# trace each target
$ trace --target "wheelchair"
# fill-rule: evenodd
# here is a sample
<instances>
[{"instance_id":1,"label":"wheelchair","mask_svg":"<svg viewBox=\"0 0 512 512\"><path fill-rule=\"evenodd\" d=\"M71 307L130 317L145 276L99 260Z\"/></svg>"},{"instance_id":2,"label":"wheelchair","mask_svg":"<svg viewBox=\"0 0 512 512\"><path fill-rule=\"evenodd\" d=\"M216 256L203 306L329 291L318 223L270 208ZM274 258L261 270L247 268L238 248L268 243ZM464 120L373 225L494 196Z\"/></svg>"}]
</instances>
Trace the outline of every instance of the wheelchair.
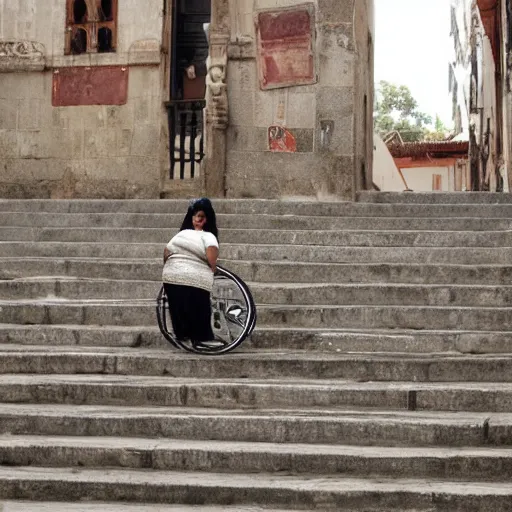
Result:
<instances>
[{"instance_id":1,"label":"wheelchair","mask_svg":"<svg viewBox=\"0 0 512 512\"><path fill-rule=\"evenodd\" d=\"M257 317L255 304L251 293L248 287L240 277L223 267L217 265L217 270L214 276L214 283L211 295L213 340L195 344L190 341L182 341L177 339L174 334L164 287L162 286L157 298L156 312L159 329L166 340L178 349L205 355L218 355L225 354L239 347L247 337L251 335L255 327Z\"/></svg>"}]
</instances>

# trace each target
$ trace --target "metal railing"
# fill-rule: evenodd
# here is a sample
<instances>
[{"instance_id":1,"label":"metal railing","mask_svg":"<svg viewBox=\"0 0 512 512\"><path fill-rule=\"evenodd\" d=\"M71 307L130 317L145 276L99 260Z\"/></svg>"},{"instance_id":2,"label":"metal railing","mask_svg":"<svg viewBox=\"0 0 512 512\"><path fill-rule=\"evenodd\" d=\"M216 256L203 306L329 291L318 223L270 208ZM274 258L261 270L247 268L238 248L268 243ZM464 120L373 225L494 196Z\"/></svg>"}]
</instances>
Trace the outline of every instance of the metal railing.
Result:
<instances>
[{"instance_id":1,"label":"metal railing","mask_svg":"<svg viewBox=\"0 0 512 512\"><path fill-rule=\"evenodd\" d=\"M205 155L204 148L204 116L203 112L206 104L205 100L174 100L167 103L169 130L170 174L170 179L185 179L186 171L189 170L190 178L194 178L198 167ZM179 174L177 177L177 167L179 167Z\"/></svg>"}]
</instances>

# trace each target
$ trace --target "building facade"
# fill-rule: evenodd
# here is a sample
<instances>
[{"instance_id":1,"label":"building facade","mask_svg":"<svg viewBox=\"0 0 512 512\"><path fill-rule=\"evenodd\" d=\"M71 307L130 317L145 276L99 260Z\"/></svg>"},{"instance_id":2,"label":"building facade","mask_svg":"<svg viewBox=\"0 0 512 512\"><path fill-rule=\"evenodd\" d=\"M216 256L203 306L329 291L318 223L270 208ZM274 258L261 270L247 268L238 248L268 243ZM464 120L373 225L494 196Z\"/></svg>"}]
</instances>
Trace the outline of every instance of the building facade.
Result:
<instances>
[{"instance_id":1,"label":"building facade","mask_svg":"<svg viewBox=\"0 0 512 512\"><path fill-rule=\"evenodd\" d=\"M78 198L83 197L136 198L177 197L204 194L220 197L280 197L293 196L353 198L357 190L368 188L371 183L373 79L373 6L371 0L210 0L60 0L1 0L0 5L0 197Z\"/></svg>"},{"instance_id":2,"label":"building facade","mask_svg":"<svg viewBox=\"0 0 512 512\"><path fill-rule=\"evenodd\" d=\"M390 144L388 147L398 171L402 178L405 185L405 190L416 192L429 192L436 191L451 192L472 190L471 177L469 170L468 159L469 142L441 141L427 141L425 142L408 142L400 144Z\"/></svg>"},{"instance_id":3,"label":"building facade","mask_svg":"<svg viewBox=\"0 0 512 512\"><path fill-rule=\"evenodd\" d=\"M511 154L511 121L512 103L510 75L511 66L510 47L512 42L511 23L512 8L510 0L452 0L452 32L455 52L451 69L450 82L453 98L455 126L461 140L469 140L469 155L472 190L508 191L512 177Z\"/></svg>"},{"instance_id":4,"label":"building facade","mask_svg":"<svg viewBox=\"0 0 512 512\"><path fill-rule=\"evenodd\" d=\"M77 1L3 0L0 6L0 196L8 197L158 197L160 189L161 148L163 108L161 60L163 15L161 0Z\"/></svg>"}]
</instances>

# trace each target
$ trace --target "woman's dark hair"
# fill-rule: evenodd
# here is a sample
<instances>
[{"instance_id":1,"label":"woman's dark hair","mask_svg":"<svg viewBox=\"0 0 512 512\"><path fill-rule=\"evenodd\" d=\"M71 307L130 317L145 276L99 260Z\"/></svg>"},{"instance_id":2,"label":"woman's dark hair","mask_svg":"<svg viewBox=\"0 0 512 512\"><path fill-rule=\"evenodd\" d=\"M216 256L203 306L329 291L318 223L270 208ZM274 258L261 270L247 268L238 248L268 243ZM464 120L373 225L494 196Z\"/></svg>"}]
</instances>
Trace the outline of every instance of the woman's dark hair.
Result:
<instances>
[{"instance_id":1,"label":"woman's dark hair","mask_svg":"<svg viewBox=\"0 0 512 512\"><path fill-rule=\"evenodd\" d=\"M202 230L212 233L218 240L218 231L216 223L216 215L210 200L207 198L200 198L192 202L189 207L181 227L181 230L189 229L193 229L192 217L199 211L203 211L207 220Z\"/></svg>"}]
</instances>

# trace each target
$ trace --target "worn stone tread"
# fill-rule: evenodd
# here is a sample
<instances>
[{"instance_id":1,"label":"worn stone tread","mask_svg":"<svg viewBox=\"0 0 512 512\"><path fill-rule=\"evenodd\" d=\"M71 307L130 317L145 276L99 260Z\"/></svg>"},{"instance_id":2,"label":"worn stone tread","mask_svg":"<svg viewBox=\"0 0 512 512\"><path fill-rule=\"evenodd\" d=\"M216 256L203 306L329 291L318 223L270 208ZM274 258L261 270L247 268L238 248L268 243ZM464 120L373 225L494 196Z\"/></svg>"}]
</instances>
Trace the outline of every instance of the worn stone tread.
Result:
<instances>
[{"instance_id":1,"label":"worn stone tread","mask_svg":"<svg viewBox=\"0 0 512 512\"><path fill-rule=\"evenodd\" d=\"M439 249L459 247L472 248L503 248L512 246L512 234L509 229L500 231L467 231L417 230L332 230L238 229L222 229L222 243L228 244L273 245L278 244L287 248L305 246L335 248L365 247L370 248L402 248L406 247ZM98 243L161 244L165 245L177 230L157 228L101 228L95 227L79 229L75 228L58 228L0 227L0 237L6 244L10 241L15 242Z\"/></svg>"},{"instance_id":2,"label":"worn stone tread","mask_svg":"<svg viewBox=\"0 0 512 512\"><path fill-rule=\"evenodd\" d=\"M299 350L346 353L370 353L389 352L402 353L507 354L512 353L512 331L424 330L420 331L400 329L387 330L365 329L296 328L258 327L251 337L237 351L245 351L254 348L261 350ZM0 324L0 342L4 344L13 344L33 346L43 345L47 347L57 346L126 347L148 347L169 348L169 344L164 339L156 326L110 326L62 324L45 325Z\"/></svg>"},{"instance_id":3,"label":"worn stone tread","mask_svg":"<svg viewBox=\"0 0 512 512\"><path fill-rule=\"evenodd\" d=\"M472 447L403 447L268 443L178 439L54 436L49 437L0 435L0 459L3 465L59 467L76 466L93 468L104 460L111 466L139 469L233 472L269 472L273 471L333 475L387 476L424 478L439 475L455 480L469 479L491 481L508 481L512 474L512 448Z\"/></svg>"},{"instance_id":4,"label":"worn stone tread","mask_svg":"<svg viewBox=\"0 0 512 512\"><path fill-rule=\"evenodd\" d=\"M269 403L281 408L308 407L361 407L388 409L512 412L512 383L492 382L394 382L390 381L358 382L336 379L314 380L286 378L249 379L221 379L207 380L197 378L147 377L128 375L25 375L8 375L0 375L0 401L9 402L95 404L212 407L226 408L239 407L259 408Z\"/></svg>"},{"instance_id":5,"label":"worn stone tread","mask_svg":"<svg viewBox=\"0 0 512 512\"><path fill-rule=\"evenodd\" d=\"M18 499L65 499L71 494L78 500L85 498L95 500L108 498L136 502L173 503L201 504L207 497L211 505L240 504L284 506L309 510L320 507L333 510L365 510L380 505L383 509L402 506L409 510L413 505L421 510L429 510L433 507L451 505L455 509L471 508L485 512L508 512L512 493L511 485L496 483L459 482L440 480L418 479L397 479L393 480L328 477L306 477L259 474L247 474L225 475L210 473L120 470L94 470L71 468L21 468L0 468L0 496L9 499L14 496Z\"/></svg>"},{"instance_id":6,"label":"worn stone tread","mask_svg":"<svg viewBox=\"0 0 512 512\"><path fill-rule=\"evenodd\" d=\"M226 441L142 438L98 437L93 436L79 437L72 436L0 435L0 450L37 447L47 448L52 447L60 448L103 449L129 450L136 451L141 450L196 451L210 451L220 453L261 454L270 453L291 456L295 454L320 455L325 456L330 455L367 458L371 460L381 458L404 459L429 457L443 459L448 459L464 457L473 458L505 459L512 461L512 448L474 447L407 447L369 446L305 444L297 443L290 444L284 443L257 443ZM227 466L228 473L233 470Z\"/></svg>"},{"instance_id":7,"label":"worn stone tread","mask_svg":"<svg viewBox=\"0 0 512 512\"><path fill-rule=\"evenodd\" d=\"M302 387L302 389L339 391L360 390L369 392L373 390L407 391L412 390L420 391L463 390L495 391L512 392L512 382L408 382L404 381L388 382L358 382L336 378L269 378L263 375L259 378L219 378L212 382L199 377L146 376L126 375L118 375L91 373L93 374L53 374L49 375L29 374L0 374L0 386L18 385L23 386L34 386L66 384L71 385L118 385L129 388L158 387L172 388L176 386L191 385L202 386L205 390L210 387L225 385L230 386L249 386L262 389L275 387L281 389Z\"/></svg>"},{"instance_id":8,"label":"worn stone tread","mask_svg":"<svg viewBox=\"0 0 512 512\"><path fill-rule=\"evenodd\" d=\"M466 306L445 306L363 305L284 305L280 304L268 305L259 304L258 309L258 326L296 328L319 328L323 326L340 330L347 329L417 329L452 330L483 331L512 331L512 307ZM0 305L4 323L21 324L48 324L129 325L135 326L156 325L155 307L155 301L150 299L130 300L74 299L76 300L52 298L39 300L30 299L9 301L1 300Z\"/></svg>"},{"instance_id":9,"label":"worn stone tread","mask_svg":"<svg viewBox=\"0 0 512 512\"><path fill-rule=\"evenodd\" d=\"M372 229L379 228L391 230L400 229L410 229L427 230L435 228L450 231L455 230L488 231L508 229L512 226L512 219L502 218L462 217L429 217L371 216L371 211L366 215L358 216L330 217L315 215L279 215L263 213L242 216L238 214L221 213L217 215L217 222L224 228L244 228L323 229ZM179 228L183 219L183 213L121 213L117 212L103 213L54 213L10 212L0 211L0 227L77 227L81 228L100 227L171 228Z\"/></svg>"},{"instance_id":10,"label":"worn stone tread","mask_svg":"<svg viewBox=\"0 0 512 512\"><path fill-rule=\"evenodd\" d=\"M322 202L315 199L295 201L286 199L277 200L267 199L214 199L214 206L217 213L252 214L335 216L351 216L369 215L406 216L412 215L421 216L475 216L477 207L479 216L498 216L512 217L512 206L507 194L490 194L486 192L479 196L472 193L465 192L460 195L451 196L437 193L433 196L419 193L405 195L399 194L392 196L380 197L376 194L366 197L360 196L359 202L343 201ZM50 200L43 199L17 200L1 199L0 204L0 211L15 212L91 213L150 213L179 214L183 216L188 206L188 200L96 200L92 199Z\"/></svg>"},{"instance_id":11,"label":"worn stone tread","mask_svg":"<svg viewBox=\"0 0 512 512\"><path fill-rule=\"evenodd\" d=\"M400 264L407 263L477 265L489 264L504 265L512 265L512 247L466 247L465 245L456 247L368 246L290 245L286 246L279 244L236 244L222 242L222 260L233 260L297 261L317 263L351 263L355 261L361 263ZM34 257L110 259L157 259L161 261L163 247L168 239L160 243L145 243L51 242L9 241L0 242L0 257L16 257L21 254L30 254Z\"/></svg>"},{"instance_id":12,"label":"worn stone tread","mask_svg":"<svg viewBox=\"0 0 512 512\"><path fill-rule=\"evenodd\" d=\"M387 305L478 306L509 306L512 302L512 285L471 285L428 284L338 283L258 283L249 281L248 284L253 294L256 304L347 305L365 304L372 305ZM45 301L52 297L61 300L79 297L83 300L129 300L133 298L154 300L161 285L160 282L140 280L113 280L96 278L48 277L29 277L9 280L0 280L0 300L22 300L40 298Z\"/></svg>"},{"instance_id":13,"label":"worn stone tread","mask_svg":"<svg viewBox=\"0 0 512 512\"><path fill-rule=\"evenodd\" d=\"M219 507L215 506L173 505L161 505L139 504L135 505L127 503L119 504L108 502L86 503L46 502L12 501L0 501L0 510L3 512L224 512L298 512L298 510L269 508L268 507L246 506L230 506L224 505ZM407 512L416 512L414 511L404 511Z\"/></svg>"},{"instance_id":14,"label":"worn stone tread","mask_svg":"<svg viewBox=\"0 0 512 512\"><path fill-rule=\"evenodd\" d=\"M145 417L149 415L156 417L180 417L190 415L196 417L242 417L265 418L278 418L282 417L283 410L279 408L263 407L257 409L200 407L186 407L103 405L39 404L17 404L0 402L0 415L7 414L20 417L37 417L41 415L49 417L74 417L78 418L93 417ZM323 407L290 408L285 411L287 417L308 418L322 418L339 420L344 418L349 420L394 422L413 423L461 425L469 424L482 425L487 420L505 425L512 424L512 413L462 412L438 411L377 410L364 408L340 408L327 406Z\"/></svg>"},{"instance_id":15,"label":"worn stone tread","mask_svg":"<svg viewBox=\"0 0 512 512\"><path fill-rule=\"evenodd\" d=\"M452 192L416 192L412 193L392 192L359 191L357 194L357 199L360 203L369 202L387 203L398 204L427 204L432 205L449 204L453 205L458 204L473 204L479 206L483 204L510 204L512 201L509 194L501 192L462 191Z\"/></svg>"},{"instance_id":16,"label":"worn stone tread","mask_svg":"<svg viewBox=\"0 0 512 512\"><path fill-rule=\"evenodd\" d=\"M331 444L405 446L480 446L484 445L509 446L512 442L512 413L488 413L437 411L420 411L344 408L336 408L332 406L270 409L264 406L260 409L180 407L161 407L113 405L39 404L16 404L2 403L0 409L0 432L21 435L46 435L144 437L151 436L159 438L200 439L253 442Z\"/></svg>"},{"instance_id":17,"label":"worn stone tread","mask_svg":"<svg viewBox=\"0 0 512 512\"><path fill-rule=\"evenodd\" d=\"M329 379L337 379L359 381L387 381L448 382L466 381L503 383L512 381L512 354L483 354L475 355L443 353L432 354L396 353L362 353L316 352L285 350L255 350L250 348L218 358L200 358L187 352L172 350L168 347L163 349L127 349L111 347L51 346L50 347L8 344L0 345L0 374L80 374L129 375L136 377L164 376L184 379L192 375L200 375L205 379L243 378L247 380L260 378L307 379L311 382L323 382Z\"/></svg>"},{"instance_id":18,"label":"worn stone tread","mask_svg":"<svg viewBox=\"0 0 512 512\"><path fill-rule=\"evenodd\" d=\"M333 353L318 351L309 352L295 349L248 349L241 352L234 352L223 355L222 359L218 358L208 359L208 364L221 364L225 361L241 361L245 360L260 361L350 361L395 361L399 358L405 361L431 362L435 363L441 361L469 362L474 361L492 361L496 362L512 360L512 352L507 354L493 353L487 354L441 353L375 352L351 352L345 353L339 352ZM198 355L182 351L173 350L169 345L162 348L144 348L136 347L127 349L123 347L98 347L57 345L53 346L31 345L5 344L0 342L0 356L6 356L19 355L19 357L48 355L49 357L98 355L113 356L121 359L144 358L151 360L157 360L163 358L167 360L189 360L198 361ZM315 374L312 378L319 378Z\"/></svg>"}]
</instances>

